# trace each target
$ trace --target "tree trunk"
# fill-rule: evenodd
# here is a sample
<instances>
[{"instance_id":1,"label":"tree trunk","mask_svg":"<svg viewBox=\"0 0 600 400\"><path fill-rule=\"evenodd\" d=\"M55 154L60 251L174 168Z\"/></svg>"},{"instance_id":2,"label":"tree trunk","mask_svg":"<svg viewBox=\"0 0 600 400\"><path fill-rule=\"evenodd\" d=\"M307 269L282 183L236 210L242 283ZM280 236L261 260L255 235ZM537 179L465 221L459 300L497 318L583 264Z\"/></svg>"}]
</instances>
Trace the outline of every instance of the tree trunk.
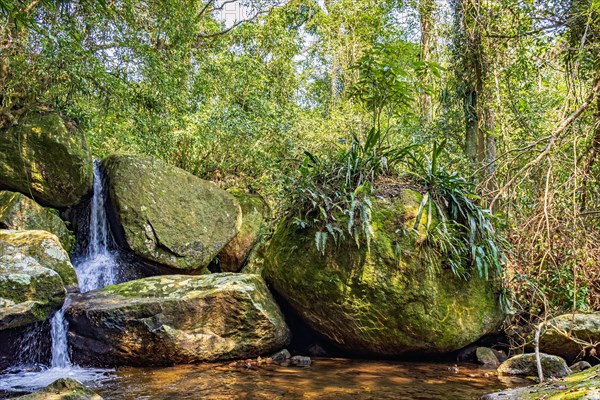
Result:
<instances>
[{"instance_id":1,"label":"tree trunk","mask_svg":"<svg viewBox=\"0 0 600 400\"><path fill-rule=\"evenodd\" d=\"M420 48L421 52L420 56L422 61L427 62L431 60L432 47L432 43L434 35L433 31L435 26L434 19L435 0L420 0L419 5L420 23L421 33ZM431 96L423 91L420 95L419 101L420 105L420 115L428 122L432 120L433 116L432 101ZM426 77L424 84L427 85L431 83Z\"/></svg>"}]
</instances>

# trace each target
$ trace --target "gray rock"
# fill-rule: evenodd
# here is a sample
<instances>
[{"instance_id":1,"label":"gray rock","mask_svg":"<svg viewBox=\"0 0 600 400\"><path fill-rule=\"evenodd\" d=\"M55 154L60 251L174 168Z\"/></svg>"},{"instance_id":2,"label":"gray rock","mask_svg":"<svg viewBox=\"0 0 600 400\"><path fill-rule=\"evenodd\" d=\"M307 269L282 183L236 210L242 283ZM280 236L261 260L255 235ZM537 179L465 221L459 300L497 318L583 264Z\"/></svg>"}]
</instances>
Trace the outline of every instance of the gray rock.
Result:
<instances>
[{"instance_id":1,"label":"gray rock","mask_svg":"<svg viewBox=\"0 0 600 400\"><path fill-rule=\"evenodd\" d=\"M500 363L495 353L492 349L485 347L478 347L476 350L476 356L478 363L485 365L496 366L500 364Z\"/></svg>"},{"instance_id":2,"label":"gray rock","mask_svg":"<svg viewBox=\"0 0 600 400\"><path fill-rule=\"evenodd\" d=\"M287 349L284 349L272 355L271 358L272 361L278 363L282 363L286 361L291 358L291 355Z\"/></svg>"},{"instance_id":3,"label":"gray rock","mask_svg":"<svg viewBox=\"0 0 600 400\"><path fill-rule=\"evenodd\" d=\"M537 376L538 374L535 354L531 353L514 356L502 363L498 368L498 374L501 375L528 376ZM544 377L562 378L572 373L565 361L565 360L560 357L541 353L540 358Z\"/></svg>"},{"instance_id":4,"label":"gray rock","mask_svg":"<svg viewBox=\"0 0 600 400\"><path fill-rule=\"evenodd\" d=\"M590 363L586 361L580 361L570 366L570 369L574 372L579 372L583 371L592 367Z\"/></svg>"},{"instance_id":5,"label":"gray rock","mask_svg":"<svg viewBox=\"0 0 600 400\"><path fill-rule=\"evenodd\" d=\"M576 338L580 341L591 343L600 343L600 313L585 314L581 313L574 314L566 314L553 318L546 323L546 330L540 335L540 351L562 357L568 362L572 362L594 353L600 353L600 347L590 347L584 350L582 345L576 342Z\"/></svg>"},{"instance_id":6,"label":"gray rock","mask_svg":"<svg viewBox=\"0 0 600 400\"><path fill-rule=\"evenodd\" d=\"M299 356L294 356L290 358L290 362L292 365L299 366L310 366L312 362L312 361L310 357L302 356L297 355Z\"/></svg>"}]
</instances>

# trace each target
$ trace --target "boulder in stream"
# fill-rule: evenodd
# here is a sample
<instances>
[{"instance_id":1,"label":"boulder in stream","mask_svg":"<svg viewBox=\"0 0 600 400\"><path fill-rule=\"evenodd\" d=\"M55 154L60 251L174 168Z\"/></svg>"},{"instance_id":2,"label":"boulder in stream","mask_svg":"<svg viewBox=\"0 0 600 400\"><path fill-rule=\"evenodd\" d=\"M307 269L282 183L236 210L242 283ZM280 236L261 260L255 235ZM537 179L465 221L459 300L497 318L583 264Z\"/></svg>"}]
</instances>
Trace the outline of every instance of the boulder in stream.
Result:
<instances>
[{"instance_id":1,"label":"boulder in stream","mask_svg":"<svg viewBox=\"0 0 600 400\"><path fill-rule=\"evenodd\" d=\"M113 231L129 249L142 258L179 270L188 271L198 271L204 269L222 249L239 231L242 221L240 205L232 195L212 184L182 170L151 158L120 155L111 155L102 162L108 178L108 185L112 208L120 226Z\"/></svg>"},{"instance_id":2,"label":"boulder in stream","mask_svg":"<svg viewBox=\"0 0 600 400\"><path fill-rule=\"evenodd\" d=\"M0 191L0 229L23 230L45 230L57 236L66 252L70 252L73 246L74 237L68 229L63 221L54 210L42 207L33 200L20 193L7 191Z\"/></svg>"},{"instance_id":3,"label":"boulder in stream","mask_svg":"<svg viewBox=\"0 0 600 400\"><path fill-rule=\"evenodd\" d=\"M76 204L92 187L92 159L83 133L69 128L63 119L55 112L32 111L21 117L16 125L0 130L0 187L30 195L42 205L61 208Z\"/></svg>"},{"instance_id":4,"label":"boulder in stream","mask_svg":"<svg viewBox=\"0 0 600 400\"><path fill-rule=\"evenodd\" d=\"M15 400L102 400L102 397L75 379L67 378L60 378L45 388L37 392L16 398Z\"/></svg>"},{"instance_id":5,"label":"boulder in stream","mask_svg":"<svg viewBox=\"0 0 600 400\"><path fill-rule=\"evenodd\" d=\"M527 353L514 356L503 362L498 368L498 374L501 375L524 376L538 376L536 357L534 353ZM565 360L557 356L540 353L540 360L544 377L562 378L572 373Z\"/></svg>"},{"instance_id":6,"label":"boulder in stream","mask_svg":"<svg viewBox=\"0 0 600 400\"><path fill-rule=\"evenodd\" d=\"M84 365L110 366L117 365L164 365L257 357L281 349L289 342L290 332L278 307L260 275L223 273L199 276L169 275L136 280L73 296L66 312L70 330L69 334L75 362Z\"/></svg>"},{"instance_id":7,"label":"boulder in stream","mask_svg":"<svg viewBox=\"0 0 600 400\"><path fill-rule=\"evenodd\" d=\"M394 356L416 354L435 354L451 352L473 343L485 334L495 331L503 316L499 306L497 289L494 283L480 278L475 273L470 279L461 279L444 266L438 252L409 234L415 224L422 195L412 190L403 190L395 196L376 200L373 207L374 236L369 251L365 242L359 249L352 240L328 246L323 255L314 245L315 231L302 229L288 220L283 221L276 230L266 251L263 275L312 329L326 337L345 351L364 356ZM422 236L424 225L424 218L419 227Z\"/></svg>"},{"instance_id":8,"label":"boulder in stream","mask_svg":"<svg viewBox=\"0 0 600 400\"><path fill-rule=\"evenodd\" d=\"M546 353L556 355L564 358L567 362L571 363L580 358L583 358L592 354L600 353L600 346L596 345L600 342L600 313L592 313L588 314L580 313L571 313L558 316L545 323L546 328L540 336L540 350ZM596 344L595 348L592 344ZM588 343L591 345L584 345Z\"/></svg>"},{"instance_id":9,"label":"boulder in stream","mask_svg":"<svg viewBox=\"0 0 600 400\"><path fill-rule=\"evenodd\" d=\"M0 230L0 330L11 329L47 320L51 313L61 307L66 296L65 284L59 273L42 265L39 260L11 240L17 235L17 243L21 232ZM43 231L24 231L28 232L38 232L52 237L57 247L47 247L52 257L57 249L64 252L55 236Z\"/></svg>"}]
</instances>

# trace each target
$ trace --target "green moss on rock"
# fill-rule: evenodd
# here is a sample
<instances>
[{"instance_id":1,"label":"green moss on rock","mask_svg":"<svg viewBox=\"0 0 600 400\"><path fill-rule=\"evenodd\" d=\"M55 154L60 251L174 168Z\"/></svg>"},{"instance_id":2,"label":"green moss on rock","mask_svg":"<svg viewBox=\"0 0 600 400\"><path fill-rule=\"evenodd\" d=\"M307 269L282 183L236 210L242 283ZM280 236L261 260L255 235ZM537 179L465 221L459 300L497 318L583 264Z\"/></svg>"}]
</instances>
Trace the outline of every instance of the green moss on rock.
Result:
<instances>
[{"instance_id":1,"label":"green moss on rock","mask_svg":"<svg viewBox=\"0 0 600 400\"><path fill-rule=\"evenodd\" d=\"M69 253L72 249L74 241L74 237L61 219L54 210L47 209L20 193L7 191L0 191L0 229L23 230L44 230L56 235L59 239L64 249Z\"/></svg>"},{"instance_id":2,"label":"green moss on rock","mask_svg":"<svg viewBox=\"0 0 600 400\"><path fill-rule=\"evenodd\" d=\"M269 209L263 198L259 195L246 193L239 189L235 188L226 190L235 197L241 206L242 216L242 222L240 230L237 234L220 252L218 258L221 271L226 272L236 272L240 271L255 246L260 240L264 230L269 213Z\"/></svg>"},{"instance_id":3,"label":"green moss on rock","mask_svg":"<svg viewBox=\"0 0 600 400\"><path fill-rule=\"evenodd\" d=\"M0 230L0 242L8 243L18 249L20 253L32 258L43 267L55 271L60 277L65 288L70 292L78 289L78 282L76 272L70 261L69 255L62 247L57 237L51 233L46 231L38 230L18 231L14 230Z\"/></svg>"},{"instance_id":4,"label":"green moss on rock","mask_svg":"<svg viewBox=\"0 0 600 400\"><path fill-rule=\"evenodd\" d=\"M211 183L200 179L180 169L154 159L120 155L111 155L102 162L107 174L111 203L119 219L128 247L134 252L143 258L181 270L199 270L205 268L221 250L239 231L241 224L241 209L234 197Z\"/></svg>"},{"instance_id":5,"label":"green moss on rock","mask_svg":"<svg viewBox=\"0 0 600 400\"><path fill-rule=\"evenodd\" d=\"M279 226L267 249L263 274L311 327L348 351L369 355L393 356L411 353L429 353L450 352L461 348L475 341L485 334L495 330L502 318L493 284L476 277L466 280L459 279L443 266L437 252L425 245L417 245L424 237L421 231L416 239L407 233L414 227L420 201L420 193L406 190L397 197L379 200L374 206L373 221L375 236L368 251L364 245L359 248L351 241L328 247L323 256L314 246L314 231L303 231L286 220Z\"/></svg>"},{"instance_id":6,"label":"green moss on rock","mask_svg":"<svg viewBox=\"0 0 600 400\"><path fill-rule=\"evenodd\" d=\"M224 273L198 276L172 275L152 277L110 286L100 290L74 296L66 315L70 324L70 336L76 362L87 365L162 365L254 357L279 350L288 343L290 334L283 317L261 277L257 275Z\"/></svg>"},{"instance_id":7,"label":"green moss on rock","mask_svg":"<svg viewBox=\"0 0 600 400\"><path fill-rule=\"evenodd\" d=\"M78 381L70 378L62 378L55 381L45 388L37 392L16 398L15 400L102 400L103 398L88 388Z\"/></svg>"},{"instance_id":8,"label":"green moss on rock","mask_svg":"<svg viewBox=\"0 0 600 400\"><path fill-rule=\"evenodd\" d=\"M61 208L76 204L87 193L91 190L93 177L92 160L83 133L69 131L60 115L54 113L31 112L20 118L18 124L0 131L0 187L20 192L32 196L41 204Z\"/></svg>"},{"instance_id":9,"label":"green moss on rock","mask_svg":"<svg viewBox=\"0 0 600 400\"><path fill-rule=\"evenodd\" d=\"M481 400L572 400L579 399L584 400L600 399L600 365L581 372L567 376L561 379L550 381L540 385L536 385L520 388L507 390L482 396Z\"/></svg>"},{"instance_id":10,"label":"green moss on rock","mask_svg":"<svg viewBox=\"0 0 600 400\"><path fill-rule=\"evenodd\" d=\"M37 260L23 252L16 246L0 237L0 330L14 328L46 320L52 312L60 307L64 301L66 294L63 282L58 273L48 268L44 268ZM3 235L7 231L0 231Z\"/></svg>"}]
</instances>

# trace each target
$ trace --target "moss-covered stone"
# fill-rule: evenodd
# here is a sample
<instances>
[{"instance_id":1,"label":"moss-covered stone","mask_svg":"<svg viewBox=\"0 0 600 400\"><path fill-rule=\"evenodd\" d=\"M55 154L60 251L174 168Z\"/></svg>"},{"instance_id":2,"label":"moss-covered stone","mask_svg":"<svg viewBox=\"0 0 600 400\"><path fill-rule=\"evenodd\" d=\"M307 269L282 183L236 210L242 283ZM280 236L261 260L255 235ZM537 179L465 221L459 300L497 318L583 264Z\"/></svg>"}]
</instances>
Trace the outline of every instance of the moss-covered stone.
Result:
<instances>
[{"instance_id":1,"label":"moss-covered stone","mask_svg":"<svg viewBox=\"0 0 600 400\"><path fill-rule=\"evenodd\" d=\"M17 248L19 252L34 259L41 266L52 270L59 274L64 286L70 293L78 289L78 282L76 272L70 261L69 256L62 247L57 237L51 233L46 231L38 230L18 231L14 230L0 230L0 243L8 243Z\"/></svg>"},{"instance_id":2,"label":"moss-covered stone","mask_svg":"<svg viewBox=\"0 0 600 400\"><path fill-rule=\"evenodd\" d=\"M558 380L549 381L543 384L507 390L482 396L480 400L572 400L578 399L583 400L589 400L600 399L600 365L579 373L573 374Z\"/></svg>"},{"instance_id":3,"label":"moss-covered stone","mask_svg":"<svg viewBox=\"0 0 600 400\"><path fill-rule=\"evenodd\" d=\"M100 290L74 296L66 313L70 328L70 342L74 350L75 362L87 365L159 365L253 357L274 352L285 346L289 339L289 331L278 307L260 276L253 275L224 273L198 276L168 275L143 279L106 287Z\"/></svg>"},{"instance_id":4,"label":"moss-covered stone","mask_svg":"<svg viewBox=\"0 0 600 400\"><path fill-rule=\"evenodd\" d=\"M41 204L61 208L76 204L87 193L91 190L93 177L92 160L83 133L69 130L60 116L54 113L31 112L19 119L18 124L0 131L0 187L20 192L32 196Z\"/></svg>"},{"instance_id":5,"label":"moss-covered stone","mask_svg":"<svg viewBox=\"0 0 600 400\"><path fill-rule=\"evenodd\" d=\"M407 233L415 224L421 197L416 191L404 190L400 196L378 200L374 206L373 216L375 235L368 252L365 244L359 248L351 241L342 243L338 246L329 245L323 256L314 246L314 231L304 231L285 220L278 228L266 252L263 275L311 327L348 351L368 355L396 356L411 353L428 353L451 352L474 342L483 335L496 329L502 317L493 284L476 277L466 280L460 279L444 267L436 252L425 245L415 244L423 240L422 231L416 240Z\"/></svg>"},{"instance_id":6,"label":"moss-covered stone","mask_svg":"<svg viewBox=\"0 0 600 400\"><path fill-rule=\"evenodd\" d=\"M18 247L0 237L0 330L15 328L45 320L52 312L60 307L65 299L66 293L62 279L55 271L43 267L37 260L21 251Z\"/></svg>"},{"instance_id":7,"label":"moss-covered stone","mask_svg":"<svg viewBox=\"0 0 600 400\"><path fill-rule=\"evenodd\" d=\"M44 230L52 233L58 237L64 249L69 253L72 249L74 241L74 237L68 229L62 219L52 210L41 206L32 200L20 193L7 191L0 191L0 229L23 230Z\"/></svg>"},{"instance_id":8,"label":"moss-covered stone","mask_svg":"<svg viewBox=\"0 0 600 400\"><path fill-rule=\"evenodd\" d=\"M538 376L536 357L534 353L527 353L514 356L503 362L498 368L498 374L501 375L526 376ZM557 356L540 353L540 361L543 373L545 377L560 378L570 374L572 372L565 361L565 360Z\"/></svg>"},{"instance_id":9,"label":"moss-covered stone","mask_svg":"<svg viewBox=\"0 0 600 400\"><path fill-rule=\"evenodd\" d=\"M62 378L55 381L45 388L37 392L16 398L15 400L102 400L103 398L88 388L78 381L70 378Z\"/></svg>"},{"instance_id":10,"label":"moss-covered stone","mask_svg":"<svg viewBox=\"0 0 600 400\"><path fill-rule=\"evenodd\" d=\"M264 230L269 213L269 209L263 198L259 195L246 193L239 189L235 188L226 190L237 199L241 207L242 215L242 222L240 230L236 236L220 251L218 258L221 271L226 272L239 272L244 265L254 247L260 240Z\"/></svg>"},{"instance_id":11,"label":"moss-covered stone","mask_svg":"<svg viewBox=\"0 0 600 400\"><path fill-rule=\"evenodd\" d=\"M219 252L239 231L241 224L241 209L234 197L209 182L200 179L180 169L154 159L120 155L114 155L105 159L102 164L106 170L111 202L120 222L125 240L129 248L139 256L158 263L182 270L199 270L205 268Z\"/></svg>"},{"instance_id":12,"label":"moss-covered stone","mask_svg":"<svg viewBox=\"0 0 600 400\"><path fill-rule=\"evenodd\" d=\"M582 358L591 354L595 355L600 352L600 323L600 313L591 313L587 314L579 313L561 315L550 320L545 325L546 328L540 336L540 350L546 353L556 355L564 358L567 362L571 363L578 358ZM584 346L578 343L589 343L590 345ZM592 344L596 344L595 348Z\"/></svg>"}]
</instances>

